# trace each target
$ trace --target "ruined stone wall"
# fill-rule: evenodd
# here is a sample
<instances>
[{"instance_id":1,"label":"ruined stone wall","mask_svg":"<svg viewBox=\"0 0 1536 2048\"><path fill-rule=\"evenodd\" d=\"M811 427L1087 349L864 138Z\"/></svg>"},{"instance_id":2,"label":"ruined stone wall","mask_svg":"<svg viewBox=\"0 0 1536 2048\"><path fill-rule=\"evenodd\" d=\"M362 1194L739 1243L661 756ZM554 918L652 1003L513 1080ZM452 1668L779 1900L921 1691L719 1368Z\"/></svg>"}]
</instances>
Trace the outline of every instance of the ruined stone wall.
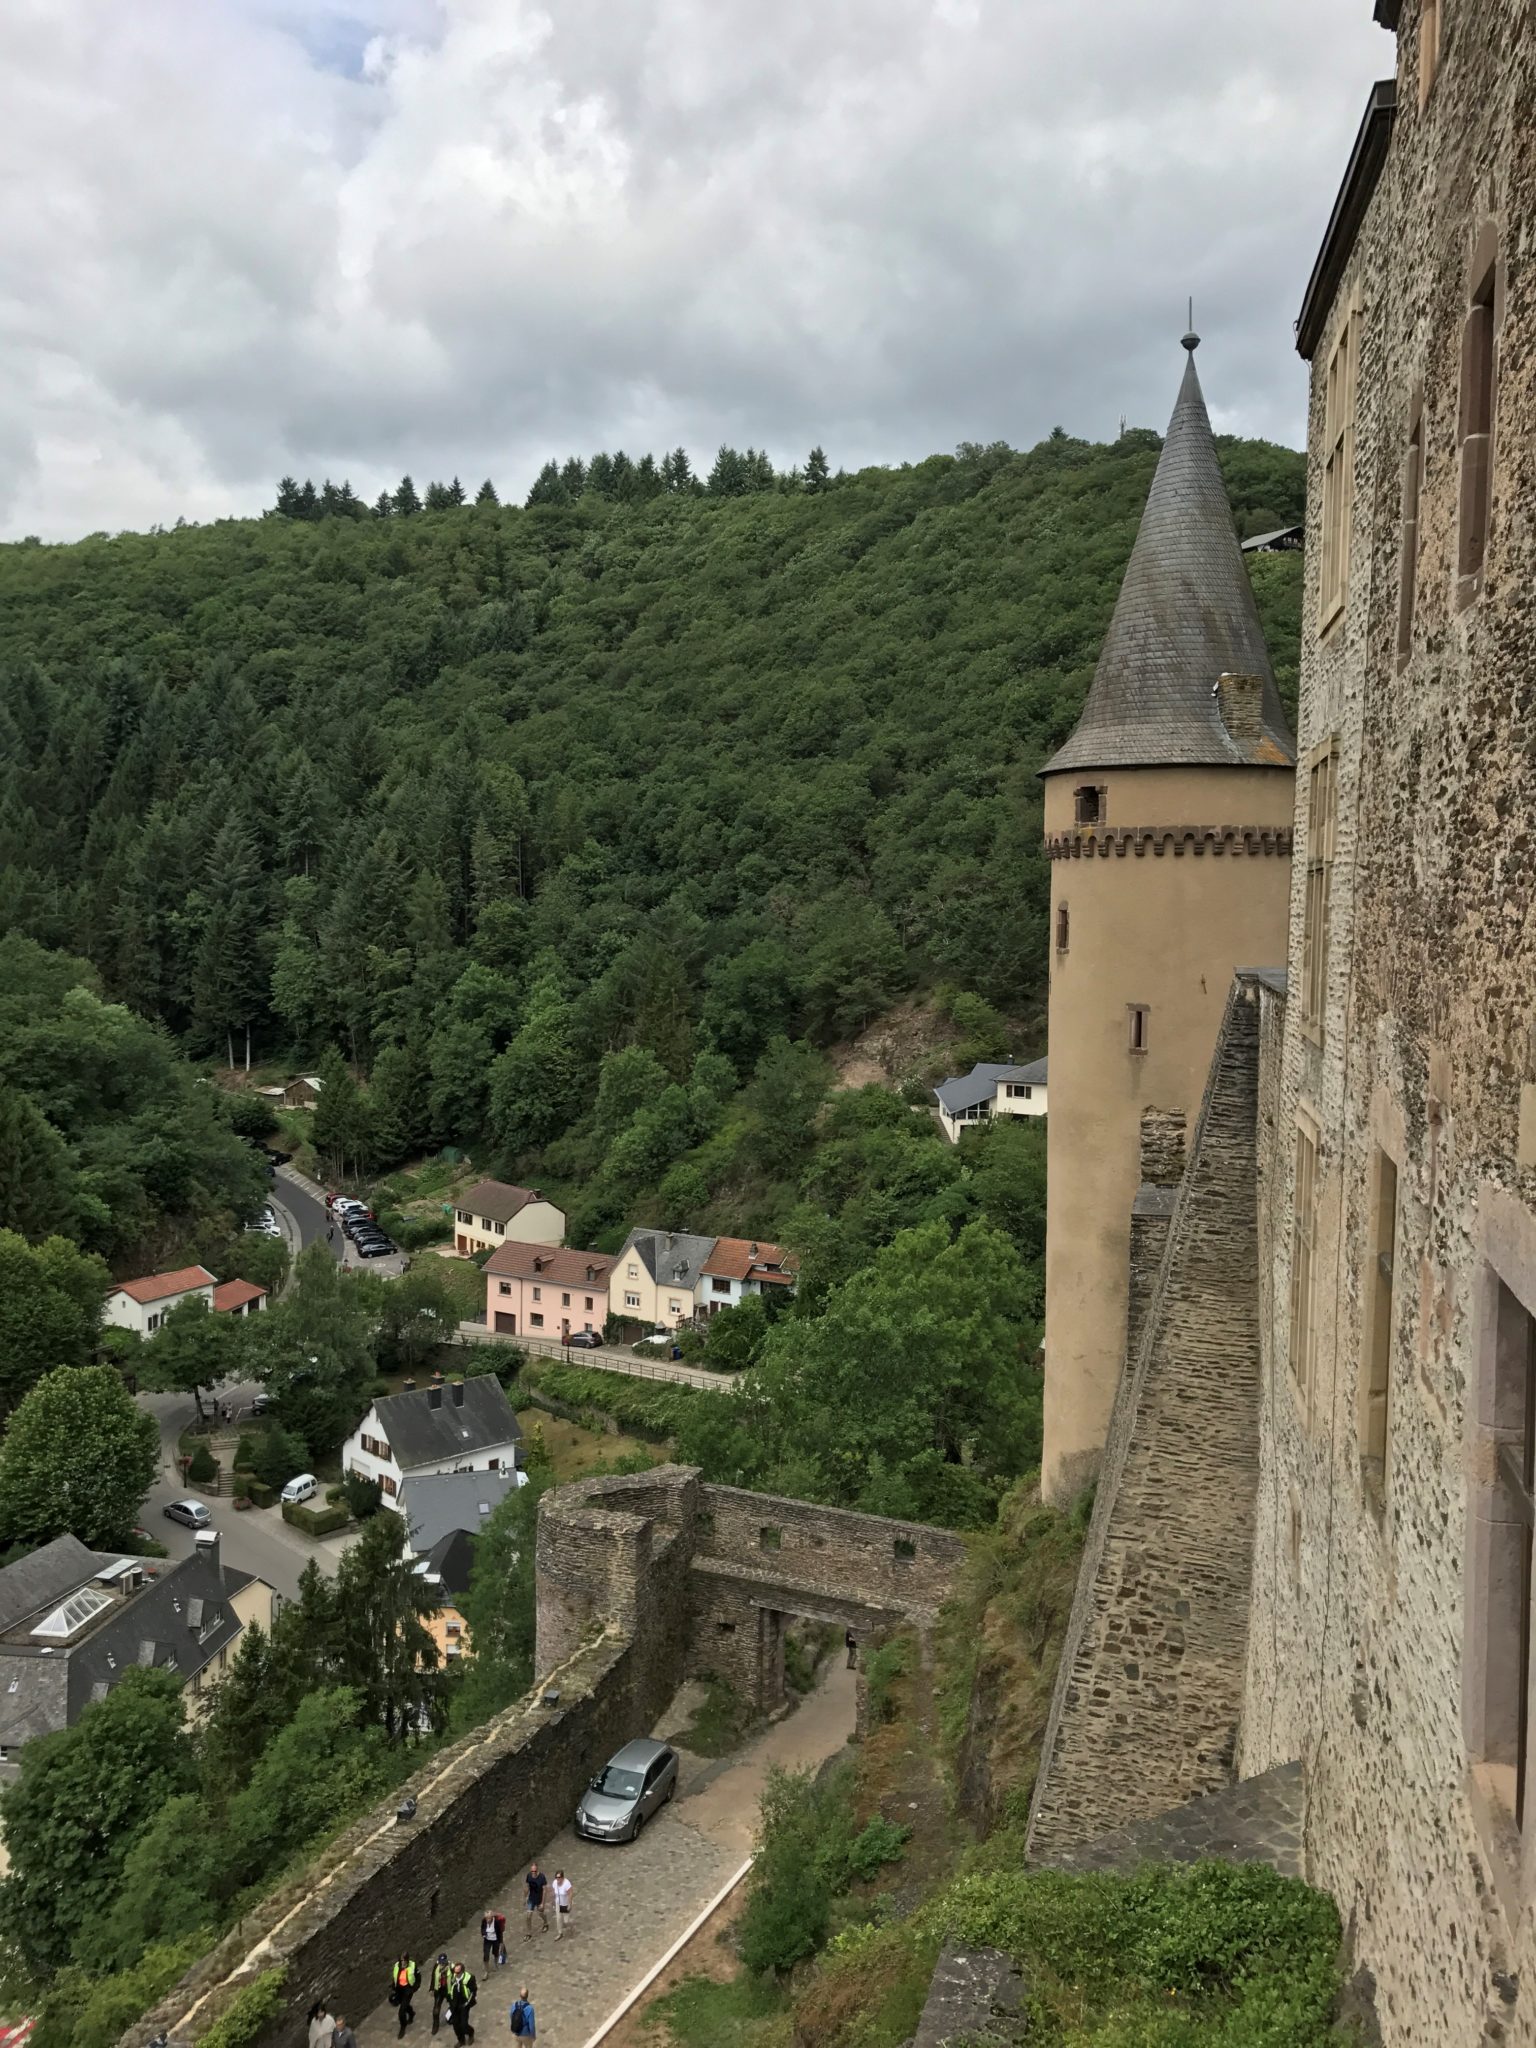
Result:
<instances>
[{"instance_id":1,"label":"ruined stone wall","mask_svg":"<svg viewBox=\"0 0 1536 2048\"><path fill-rule=\"evenodd\" d=\"M1499 1283L1536 1308L1536 1162L1520 1111L1536 1073L1536 672L1536 273L1527 254L1536 216L1536 22L1517 0L1445 7L1441 64L1426 105L1419 107L1418 4L1403 0L1397 117L1387 161L1313 363L1300 749L1336 741L1339 796L1323 1042L1303 1032L1298 999L1308 821L1299 790L1290 961L1270 1158L1260 1496L1241 1752L1245 1773L1299 1757L1305 1766L1307 1875L1337 1895L1359 1962L1372 1973L1387 2048L1536 2041L1536 1941L1529 1908L1532 1880L1490 1764L1483 1677L1500 1648L1487 1564L1503 1535L1488 1381ZM1458 592L1460 363L1475 252L1491 226L1500 252L1493 514L1481 590ZM1354 301L1362 322L1350 578L1345 618L1323 636L1317 614L1325 372L1337 321ZM1375 1193L1381 1154L1397 1163L1398 1217L1392 1252L1388 1455L1379 1487L1361 1454L1376 1269ZM1316 1125L1320 1168L1313 1311L1318 1353L1310 1390L1294 1384L1289 1338L1295 1129L1299 1115ZM1425 453L1414 619L1406 659L1398 656L1404 459L1419 392Z\"/></svg>"},{"instance_id":2,"label":"ruined stone wall","mask_svg":"<svg viewBox=\"0 0 1536 2048\"><path fill-rule=\"evenodd\" d=\"M701 1488L697 1555L739 1568L747 1576L788 1583L837 1598L908 1612L937 1611L965 1554L962 1539L946 1530L707 1484Z\"/></svg>"},{"instance_id":3,"label":"ruined stone wall","mask_svg":"<svg viewBox=\"0 0 1536 2048\"><path fill-rule=\"evenodd\" d=\"M1029 1854L1042 1857L1231 1781L1241 1696L1256 1483L1259 1350L1256 1189L1259 1005L1258 978L1243 974L1231 989L1188 1162L1137 1352L1118 1393L1030 1816Z\"/></svg>"}]
</instances>

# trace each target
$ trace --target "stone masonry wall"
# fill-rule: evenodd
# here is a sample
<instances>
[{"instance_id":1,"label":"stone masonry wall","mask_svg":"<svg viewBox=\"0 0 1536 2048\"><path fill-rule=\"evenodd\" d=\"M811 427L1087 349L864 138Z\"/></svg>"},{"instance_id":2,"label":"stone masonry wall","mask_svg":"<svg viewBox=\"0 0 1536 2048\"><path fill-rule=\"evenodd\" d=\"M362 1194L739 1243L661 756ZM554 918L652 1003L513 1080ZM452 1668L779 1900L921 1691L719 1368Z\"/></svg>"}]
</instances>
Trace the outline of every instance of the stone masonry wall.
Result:
<instances>
[{"instance_id":1,"label":"stone masonry wall","mask_svg":"<svg viewBox=\"0 0 1536 2048\"><path fill-rule=\"evenodd\" d=\"M1299 746L1336 748L1338 796L1322 1031L1304 1030L1298 997L1309 837L1304 775L1299 782L1288 1005L1275 1005L1274 1135L1268 1166L1261 1477L1241 1754L1245 1774L1300 1756L1306 1768L1306 1874L1336 1894L1359 1964L1371 1973L1386 2048L1516 2048L1536 2041L1536 1866L1514 1827L1485 1688L1513 1685L1518 1630L1494 1568L1513 1513L1498 1477L1492 1372L1500 1291L1536 1309L1536 1041L1536 520L1536 20L1525 0L1471 0L1443 9L1438 75L1420 104L1419 0L1402 0L1396 114L1387 160L1313 356ZM1480 586L1459 586L1462 347L1475 273L1498 250L1492 513ZM1354 306L1361 320L1347 606L1325 631L1318 605L1326 375L1335 333ZM1310 1385L1294 1373L1289 1332L1296 1126L1304 1119L1318 1144ZM1397 1216L1391 1238L1385 1470L1363 1457L1378 1275L1377 1194L1384 1159L1396 1166ZM1409 556L1403 522L1405 457L1416 416L1424 454L1416 551ZM1406 562L1415 569L1411 630L1399 651L1400 600Z\"/></svg>"},{"instance_id":2,"label":"stone masonry wall","mask_svg":"<svg viewBox=\"0 0 1536 2048\"><path fill-rule=\"evenodd\" d=\"M1247 1623L1256 1465L1259 1351L1256 1177L1259 1011L1257 978L1240 974L1231 989L1191 1152L1136 1359L1122 1376L1031 1809L1028 1852L1041 1857L1228 1783L1233 1775Z\"/></svg>"}]
</instances>

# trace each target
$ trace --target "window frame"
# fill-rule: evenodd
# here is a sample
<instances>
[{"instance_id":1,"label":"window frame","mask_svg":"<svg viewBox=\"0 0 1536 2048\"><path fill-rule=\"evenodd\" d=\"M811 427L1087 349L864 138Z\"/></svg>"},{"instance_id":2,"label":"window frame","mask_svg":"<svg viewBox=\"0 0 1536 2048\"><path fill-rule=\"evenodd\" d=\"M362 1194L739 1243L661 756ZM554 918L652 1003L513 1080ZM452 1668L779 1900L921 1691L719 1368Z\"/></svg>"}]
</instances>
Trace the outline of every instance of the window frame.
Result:
<instances>
[{"instance_id":1,"label":"window frame","mask_svg":"<svg viewBox=\"0 0 1536 2048\"><path fill-rule=\"evenodd\" d=\"M1055 942L1054 949L1058 954L1065 955L1070 951L1070 907L1068 902L1064 900L1057 904L1055 927Z\"/></svg>"},{"instance_id":2,"label":"window frame","mask_svg":"<svg viewBox=\"0 0 1536 2048\"><path fill-rule=\"evenodd\" d=\"M1504 267L1496 227L1490 222L1481 230L1470 259L1459 372L1457 435L1456 610L1464 610L1481 596L1491 538L1499 385L1499 336L1504 300Z\"/></svg>"},{"instance_id":3,"label":"window frame","mask_svg":"<svg viewBox=\"0 0 1536 2048\"><path fill-rule=\"evenodd\" d=\"M1149 1029L1150 1005L1143 1003L1128 1003L1126 1007L1127 1021L1127 1049L1134 1056L1141 1057L1146 1055L1149 1049Z\"/></svg>"},{"instance_id":4,"label":"window frame","mask_svg":"<svg viewBox=\"0 0 1536 2048\"><path fill-rule=\"evenodd\" d=\"M1323 487L1321 497L1318 604L1318 634L1326 636L1344 612L1348 596L1354 497L1355 438L1361 305L1356 293L1344 307L1324 373L1323 412Z\"/></svg>"},{"instance_id":5,"label":"window frame","mask_svg":"<svg viewBox=\"0 0 1536 2048\"><path fill-rule=\"evenodd\" d=\"M1379 1143L1373 1150L1369 1196L1369 1248L1362 1292L1364 1298L1358 1427L1362 1487L1369 1506L1380 1519L1384 1512L1390 1488L1393 1408L1392 1367L1397 1303L1398 1242L1401 1224L1400 1162Z\"/></svg>"},{"instance_id":6,"label":"window frame","mask_svg":"<svg viewBox=\"0 0 1536 2048\"><path fill-rule=\"evenodd\" d=\"M1321 1133L1317 1122L1307 1110L1298 1107L1294 1126L1287 1373L1303 1424L1310 1429L1315 1407L1317 1362L1316 1272L1318 1192L1321 1176Z\"/></svg>"},{"instance_id":7,"label":"window frame","mask_svg":"<svg viewBox=\"0 0 1536 2048\"><path fill-rule=\"evenodd\" d=\"M1401 670L1411 658L1414 626L1418 608L1422 498L1426 471L1426 446L1423 386L1417 384L1410 396L1408 435L1405 447L1402 478L1402 506L1400 524L1399 607L1396 660Z\"/></svg>"},{"instance_id":8,"label":"window frame","mask_svg":"<svg viewBox=\"0 0 1536 2048\"><path fill-rule=\"evenodd\" d=\"M1338 747L1336 735L1331 734L1310 751L1304 764L1307 781L1306 837L1303 867L1303 922L1300 1022L1303 1035L1319 1046L1325 1043L1331 927L1331 884L1336 851L1338 804Z\"/></svg>"}]
</instances>

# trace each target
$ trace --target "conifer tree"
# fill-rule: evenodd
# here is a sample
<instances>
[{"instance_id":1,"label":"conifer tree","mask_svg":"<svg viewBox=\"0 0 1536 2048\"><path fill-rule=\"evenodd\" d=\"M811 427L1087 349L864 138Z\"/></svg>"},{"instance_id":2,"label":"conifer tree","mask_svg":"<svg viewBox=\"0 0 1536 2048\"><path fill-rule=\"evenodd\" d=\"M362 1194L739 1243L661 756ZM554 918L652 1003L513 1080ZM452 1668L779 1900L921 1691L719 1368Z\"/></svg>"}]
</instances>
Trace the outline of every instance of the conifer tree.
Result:
<instances>
[{"instance_id":1,"label":"conifer tree","mask_svg":"<svg viewBox=\"0 0 1536 2048\"><path fill-rule=\"evenodd\" d=\"M495 506L499 504L499 498L492 481L487 477L478 489L475 500L476 504L488 504Z\"/></svg>"},{"instance_id":2,"label":"conifer tree","mask_svg":"<svg viewBox=\"0 0 1536 2048\"><path fill-rule=\"evenodd\" d=\"M693 493L698 487L686 450L680 446L662 458L661 473L663 484L668 491L678 494Z\"/></svg>"},{"instance_id":3,"label":"conifer tree","mask_svg":"<svg viewBox=\"0 0 1536 2048\"><path fill-rule=\"evenodd\" d=\"M74 1221L75 1201L74 1171L65 1140L27 1095L0 1083L0 1230L11 1230L34 1242L70 1229Z\"/></svg>"},{"instance_id":4,"label":"conifer tree","mask_svg":"<svg viewBox=\"0 0 1536 2048\"><path fill-rule=\"evenodd\" d=\"M803 486L806 492L814 494L822 492L827 488L829 481L829 466L823 449L818 445L810 451L806 464Z\"/></svg>"},{"instance_id":5,"label":"conifer tree","mask_svg":"<svg viewBox=\"0 0 1536 2048\"><path fill-rule=\"evenodd\" d=\"M445 494L448 505L452 507L462 506L466 501L466 491L456 474L446 488Z\"/></svg>"},{"instance_id":6,"label":"conifer tree","mask_svg":"<svg viewBox=\"0 0 1536 2048\"><path fill-rule=\"evenodd\" d=\"M266 893L257 844L242 817L229 816L212 842L205 892L207 906L194 971L193 1004L195 1020L212 1039L224 1038L230 1068L236 1065L235 1038L243 1032L246 1070L251 1065L251 1029L262 1008L268 983L261 952Z\"/></svg>"},{"instance_id":7,"label":"conifer tree","mask_svg":"<svg viewBox=\"0 0 1536 2048\"><path fill-rule=\"evenodd\" d=\"M530 489L525 503L530 507L540 504L555 504L567 502L570 492L559 469L552 460L544 464Z\"/></svg>"},{"instance_id":8,"label":"conifer tree","mask_svg":"<svg viewBox=\"0 0 1536 2048\"><path fill-rule=\"evenodd\" d=\"M592 457L586 468L584 489L587 493L605 498L613 496L613 460L607 453L600 451Z\"/></svg>"},{"instance_id":9,"label":"conifer tree","mask_svg":"<svg viewBox=\"0 0 1536 2048\"><path fill-rule=\"evenodd\" d=\"M360 1169L367 1148L365 1106L351 1073L333 1045L322 1055L317 1078L322 1082L312 1115L312 1140L317 1154L341 1179Z\"/></svg>"},{"instance_id":10,"label":"conifer tree","mask_svg":"<svg viewBox=\"0 0 1536 2048\"><path fill-rule=\"evenodd\" d=\"M449 487L436 480L428 484L423 503L423 509L429 512L448 510L452 503Z\"/></svg>"},{"instance_id":11,"label":"conifer tree","mask_svg":"<svg viewBox=\"0 0 1536 2048\"><path fill-rule=\"evenodd\" d=\"M392 506L395 513L400 516L411 516L421 511L421 504L410 476L406 474L402 478L393 495Z\"/></svg>"},{"instance_id":12,"label":"conifer tree","mask_svg":"<svg viewBox=\"0 0 1536 2048\"><path fill-rule=\"evenodd\" d=\"M585 487L586 467L581 458L573 456L567 459L560 469L560 479L565 488L567 498L573 500L580 496Z\"/></svg>"},{"instance_id":13,"label":"conifer tree","mask_svg":"<svg viewBox=\"0 0 1536 2048\"><path fill-rule=\"evenodd\" d=\"M719 450L706 487L709 494L715 496L741 496L748 488L746 464L738 451L723 444Z\"/></svg>"},{"instance_id":14,"label":"conifer tree","mask_svg":"<svg viewBox=\"0 0 1536 2048\"><path fill-rule=\"evenodd\" d=\"M394 503L388 491L381 491L373 507L374 516L380 518L387 518L391 516L395 509Z\"/></svg>"},{"instance_id":15,"label":"conifer tree","mask_svg":"<svg viewBox=\"0 0 1536 2048\"><path fill-rule=\"evenodd\" d=\"M290 474L281 479L278 485L275 510L283 517L294 518L299 517L300 490L297 481Z\"/></svg>"},{"instance_id":16,"label":"conifer tree","mask_svg":"<svg viewBox=\"0 0 1536 2048\"><path fill-rule=\"evenodd\" d=\"M315 521L319 515L319 498L311 480L306 479L299 493L299 510L297 516L308 521Z\"/></svg>"}]
</instances>

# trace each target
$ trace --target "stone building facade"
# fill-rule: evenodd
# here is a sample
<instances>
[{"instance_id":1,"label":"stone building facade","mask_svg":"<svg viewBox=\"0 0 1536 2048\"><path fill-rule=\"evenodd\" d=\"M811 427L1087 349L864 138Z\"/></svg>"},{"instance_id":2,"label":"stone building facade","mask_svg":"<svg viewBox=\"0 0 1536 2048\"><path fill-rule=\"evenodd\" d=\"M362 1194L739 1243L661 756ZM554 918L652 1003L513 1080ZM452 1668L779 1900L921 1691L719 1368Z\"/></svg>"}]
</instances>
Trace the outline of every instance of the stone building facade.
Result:
<instances>
[{"instance_id":1,"label":"stone building facade","mask_svg":"<svg viewBox=\"0 0 1536 2048\"><path fill-rule=\"evenodd\" d=\"M1286 972L1239 976L1115 1418L1036 1802L1031 1848L1047 1856L1104 1829L1106 1813L1181 1797L1208 1770L1250 1778L1299 1765L1304 1875L1335 1894L1387 2048L1536 2044L1536 1742L1531 1742L1536 1431L1536 277L1536 14L1526 0L1376 0L1376 16L1395 36L1396 67L1374 90L1303 304L1297 342L1312 371L1301 714ZM1236 1060L1252 1111L1249 1139L1229 1152L1227 1196L1253 1254L1232 1277L1231 1389L1200 1414L1182 1401L1209 1337L1201 1301L1180 1280L1219 1221L1195 1208L1216 1096L1234 1085ZM1218 1525L1240 1561L1222 1592L1232 1637L1199 1703L1180 1684L1169 1653L1188 1583ZM1209 1487L1210 1513L1194 1529L1182 1497L1191 1482ZM1211 1744L1222 1711L1236 1734L1229 1762ZM1223 1446L1202 1462L1199 1441L1215 1418ZM1147 1759L1128 1792L1127 1758Z\"/></svg>"}]
</instances>

